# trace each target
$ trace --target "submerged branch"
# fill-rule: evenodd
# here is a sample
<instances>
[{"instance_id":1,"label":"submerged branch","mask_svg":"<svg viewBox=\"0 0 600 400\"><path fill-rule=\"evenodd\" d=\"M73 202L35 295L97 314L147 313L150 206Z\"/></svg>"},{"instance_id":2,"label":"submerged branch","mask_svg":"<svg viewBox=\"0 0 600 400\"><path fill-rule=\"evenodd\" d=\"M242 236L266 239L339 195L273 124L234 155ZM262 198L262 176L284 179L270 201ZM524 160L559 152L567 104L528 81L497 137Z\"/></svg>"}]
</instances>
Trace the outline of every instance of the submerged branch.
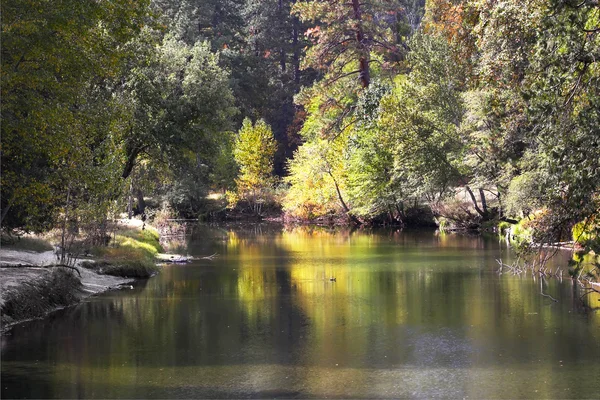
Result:
<instances>
[{"instance_id":1,"label":"submerged branch","mask_svg":"<svg viewBox=\"0 0 600 400\"><path fill-rule=\"evenodd\" d=\"M209 256L205 256L200 258L201 259L213 260L218 254L219 253L215 253Z\"/></svg>"}]
</instances>

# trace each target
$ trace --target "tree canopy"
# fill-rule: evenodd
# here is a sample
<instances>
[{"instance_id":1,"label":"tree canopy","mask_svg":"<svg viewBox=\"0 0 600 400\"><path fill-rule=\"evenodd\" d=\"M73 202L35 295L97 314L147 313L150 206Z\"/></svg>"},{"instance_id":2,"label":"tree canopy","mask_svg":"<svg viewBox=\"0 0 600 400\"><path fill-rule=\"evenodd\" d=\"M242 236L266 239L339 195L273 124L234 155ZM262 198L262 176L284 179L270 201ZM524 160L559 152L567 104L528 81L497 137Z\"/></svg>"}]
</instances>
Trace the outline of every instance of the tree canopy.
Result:
<instances>
[{"instance_id":1,"label":"tree canopy","mask_svg":"<svg viewBox=\"0 0 600 400\"><path fill-rule=\"evenodd\" d=\"M228 190L240 198L280 202L287 215L305 219L335 217L357 223L430 223L464 229L485 229L527 218L539 233L535 240L550 242L570 239L573 226L585 227L586 247L596 243L600 204L600 68L600 18L597 0L536 0L375 0L370 2L329 0L126 1L98 2L6 0L2 4L2 225L4 230L45 230L62 223L106 218L110 210L122 207L124 197L135 198L143 210L146 198L166 203L186 217L202 214L208 192Z\"/></svg>"}]
</instances>

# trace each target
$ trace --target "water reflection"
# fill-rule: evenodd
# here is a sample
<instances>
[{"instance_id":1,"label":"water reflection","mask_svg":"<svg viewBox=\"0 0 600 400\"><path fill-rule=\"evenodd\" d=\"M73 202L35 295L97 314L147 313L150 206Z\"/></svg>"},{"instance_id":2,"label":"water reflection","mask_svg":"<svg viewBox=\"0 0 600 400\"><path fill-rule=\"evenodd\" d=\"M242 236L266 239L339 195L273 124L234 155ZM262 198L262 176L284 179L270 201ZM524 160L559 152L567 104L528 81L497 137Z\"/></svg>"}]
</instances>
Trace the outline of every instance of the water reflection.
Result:
<instances>
[{"instance_id":1,"label":"water reflection","mask_svg":"<svg viewBox=\"0 0 600 400\"><path fill-rule=\"evenodd\" d=\"M129 290L106 294L44 320L22 325L2 341L2 397L196 398L201 397L360 397L590 398L597 394L596 379L600 370L600 317L577 307L579 292L570 282L541 281L544 292L559 300L558 304L540 295L540 283L529 276L497 276L495 258L511 259L495 238L436 235L430 232L379 232L257 226L252 229L213 228L198 230L190 239L187 249L192 256L219 254L216 259L165 267L160 275Z\"/></svg>"}]
</instances>

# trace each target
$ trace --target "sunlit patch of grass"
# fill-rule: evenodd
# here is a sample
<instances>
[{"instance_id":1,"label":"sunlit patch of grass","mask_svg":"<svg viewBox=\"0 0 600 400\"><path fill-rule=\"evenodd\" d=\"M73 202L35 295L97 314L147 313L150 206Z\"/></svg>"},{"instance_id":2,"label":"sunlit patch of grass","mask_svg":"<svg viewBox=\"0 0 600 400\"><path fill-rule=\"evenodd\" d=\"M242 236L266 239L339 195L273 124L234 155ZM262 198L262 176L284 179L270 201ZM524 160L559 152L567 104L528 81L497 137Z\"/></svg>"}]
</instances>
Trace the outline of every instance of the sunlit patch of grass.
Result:
<instances>
[{"instance_id":1,"label":"sunlit patch of grass","mask_svg":"<svg viewBox=\"0 0 600 400\"><path fill-rule=\"evenodd\" d=\"M150 252L154 255L163 250L159 242L159 235L157 230L151 227L147 227L143 230L129 229L118 231L115 240L115 244L122 247L143 248Z\"/></svg>"},{"instance_id":2,"label":"sunlit patch of grass","mask_svg":"<svg viewBox=\"0 0 600 400\"><path fill-rule=\"evenodd\" d=\"M163 251L162 247L159 242L158 230L147 226L145 230L129 229L125 229L119 230L110 246L106 247L98 247L93 250L93 254L100 258L98 262L86 262L82 266L102 274L126 277L146 278L152 276L157 272L158 268L155 263L155 258L158 253Z\"/></svg>"},{"instance_id":3,"label":"sunlit patch of grass","mask_svg":"<svg viewBox=\"0 0 600 400\"><path fill-rule=\"evenodd\" d=\"M138 240L134 238L121 235L116 235L115 241L117 248L127 248L131 249L138 250L144 253L147 253L152 256L153 256L159 253L156 247L146 242Z\"/></svg>"}]
</instances>

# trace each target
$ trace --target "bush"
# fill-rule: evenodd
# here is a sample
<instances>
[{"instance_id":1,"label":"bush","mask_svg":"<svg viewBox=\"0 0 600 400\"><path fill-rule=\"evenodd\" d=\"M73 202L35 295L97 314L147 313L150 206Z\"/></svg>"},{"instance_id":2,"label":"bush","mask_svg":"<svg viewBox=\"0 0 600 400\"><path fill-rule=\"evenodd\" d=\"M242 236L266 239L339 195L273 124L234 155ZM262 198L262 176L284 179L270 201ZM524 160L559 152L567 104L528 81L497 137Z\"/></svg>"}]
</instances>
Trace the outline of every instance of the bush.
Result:
<instances>
[{"instance_id":1,"label":"bush","mask_svg":"<svg viewBox=\"0 0 600 400\"><path fill-rule=\"evenodd\" d=\"M155 212L152 221L153 225L159 228L159 229L170 224L169 219L177 218L178 214L172 207L165 205L159 210Z\"/></svg>"},{"instance_id":2,"label":"bush","mask_svg":"<svg viewBox=\"0 0 600 400\"><path fill-rule=\"evenodd\" d=\"M479 229L481 224L481 216L473 210L471 203L454 198L450 198L445 202L432 205L432 210L437 217L441 230L468 230Z\"/></svg>"},{"instance_id":3,"label":"bush","mask_svg":"<svg viewBox=\"0 0 600 400\"><path fill-rule=\"evenodd\" d=\"M498 232L502 235L506 235L506 233L512 229L514 225L511 223L504 221L500 221L497 226L497 228Z\"/></svg>"},{"instance_id":4,"label":"bush","mask_svg":"<svg viewBox=\"0 0 600 400\"><path fill-rule=\"evenodd\" d=\"M517 224L512 226L512 239L518 242L531 242L533 238L533 229L531 225L532 221L529 217L521 219Z\"/></svg>"}]
</instances>

